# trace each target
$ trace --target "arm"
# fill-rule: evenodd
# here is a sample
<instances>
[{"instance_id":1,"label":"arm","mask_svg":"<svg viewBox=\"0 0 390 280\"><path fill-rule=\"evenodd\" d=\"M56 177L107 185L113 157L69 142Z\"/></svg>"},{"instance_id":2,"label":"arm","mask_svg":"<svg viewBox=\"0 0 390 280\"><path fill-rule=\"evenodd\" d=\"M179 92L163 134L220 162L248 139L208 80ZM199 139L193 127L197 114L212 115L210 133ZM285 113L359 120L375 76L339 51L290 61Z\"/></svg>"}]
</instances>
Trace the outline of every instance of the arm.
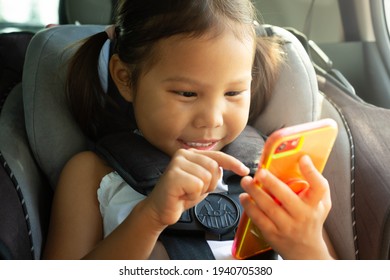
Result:
<instances>
[{"instance_id":1,"label":"arm","mask_svg":"<svg viewBox=\"0 0 390 280\"><path fill-rule=\"evenodd\" d=\"M72 158L66 165L61 175L53 200L52 213L48 237L44 253L44 258L55 259L75 259L86 258L105 259L126 257L127 258L147 258L149 249L153 247L158 235L155 231L148 229L152 226L147 220L148 211L142 207L141 203L135 208L132 215L108 238L103 241L103 226L96 192L104 175L112 171L98 156L91 152L83 152Z\"/></svg>"},{"instance_id":2,"label":"arm","mask_svg":"<svg viewBox=\"0 0 390 280\"><path fill-rule=\"evenodd\" d=\"M241 202L247 214L259 228L266 239L275 250L285 259L331 259L336 257L332 246L326 233L323 228L323 225L331 207L330 193L328 183L324 177L316 170L309 158L305 156L301 159L300 164L301 171L310 186L308 189L297 195L286 185L266 170L262 170L259 174L259 179L264 187L260 188L255 186L251 177L245 177L242 182L243 188L248 193L241 196ZM280 204L276 203L271 195L279 200Z\"/></svg>"},{"instance_id":3,"label":"arm","mask_svg":"<svg viewBox=\"0 0 390 280\"><path fill-rule=\"evenodd\" d=\"M208 193L214 189L220 176L220 166L242 175L247 175L249 171L242 163L232 157L220 152L204 152L189 150L179 150L173 157L165 172L150 195L138 204L124 221L110 235L103 239L102 221L96 192L104 175L112 171L95 153L87 152L78 155L69 161L62 174L54 197L50 229L45 251L45 258L60 259L76 259L80 258L95 259L145 259L149 257L161 232L169 225L175 223L179 218L183 211L193 206L204 198Z\"/></svg>"}]
</instances>

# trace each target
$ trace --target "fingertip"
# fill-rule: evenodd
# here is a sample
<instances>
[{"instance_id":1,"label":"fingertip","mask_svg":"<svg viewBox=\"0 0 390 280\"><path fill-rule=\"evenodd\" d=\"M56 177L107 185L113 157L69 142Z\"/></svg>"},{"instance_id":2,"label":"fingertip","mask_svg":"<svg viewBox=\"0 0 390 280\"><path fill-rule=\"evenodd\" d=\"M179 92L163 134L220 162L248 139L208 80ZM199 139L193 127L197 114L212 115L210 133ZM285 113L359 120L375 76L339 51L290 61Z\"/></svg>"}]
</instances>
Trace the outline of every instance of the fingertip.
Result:
<instances>
[{"instance_id":1,"label":"fingertip","mask_svg":"<svg viewBox=\"0 0 390 280\"><path fill-rule=\"evenodd\" d=\"M260 180L261 181L263 181L267 175L267 173L265 169L264 168L260 168L257 172L256 174L256 178Z\"/></svg>"},{"instance_id":2,"label":"fingertip","mask_svg":"<svg viewBox=\"0 0 390 280\"><path fill-rule=\"evenodd\" d=\"M246 166L243 164L241 164L240 171L241 171L241 175L242 175L244 176L249 174L250 173L250 169Z\"/></svg>"},{"instance_id":3,"label":"fingertip","mask_svg":"<svg viewBox=\"0 0 390 280\"><path fill-rule=\"evenodd\" d=\"M249 186L253 179L251 178L253 177L248 176L244 176L241 180L241 185L244 189L245 188L248 186Z\"/></svg>"},{"instance_id":4,"label":"fingertip","mask_svg":"<svg viewBox=\"0 0 390 280\"><path fill-rule=\"evenodd\" d=\"M304 155L300 158L300 162L305 165L309 165L311 164L311 160L310 156L309 156L305 154L306 155Z\"/></svg>"},{"instance_id":5,"label":"fingertip","mask_svg":"<svg viewBox=\"0 0 390 280\"><path fill-rule=\"evenodd\" d=\"M246 176L250 174L250 169L245 165L241 162L238 161L239 164L235 164L235 166L230 169L238 175L242 176Z\"/></svg>"},{"instance_id":6,"label":"fingertip","mask_svg":"<svg viewBox=\"0 0 390 280\"><path fill-rule=\"evenodd\" d=\"M306 155L303 155L300 159L299 161L300 167L302 171L309 171L315 169L315 167L310 156Z\"/></svg>"},{"instance_id":7,"label":"fingertip","mask_svg":"<svg viewBox=\"0 0 390 280\"><path fill-rule=\"evenodd\" d=\"M249 194L245 193L241 193L239 196L239 200L241 205L244 207L248 202L250 198Z\"/></svg>"}]
</instances>

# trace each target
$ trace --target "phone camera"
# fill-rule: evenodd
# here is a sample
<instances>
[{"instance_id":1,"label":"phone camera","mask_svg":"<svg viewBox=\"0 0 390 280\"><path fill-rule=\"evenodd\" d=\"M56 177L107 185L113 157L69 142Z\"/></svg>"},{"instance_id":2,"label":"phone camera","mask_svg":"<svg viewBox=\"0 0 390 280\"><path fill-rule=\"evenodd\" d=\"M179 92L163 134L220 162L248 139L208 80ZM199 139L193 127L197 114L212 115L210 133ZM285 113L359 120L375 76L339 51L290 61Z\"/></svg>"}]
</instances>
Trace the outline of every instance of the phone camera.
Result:
<instances>
[{"instance_id":1,"label":"phone camera","mask_svg":"<svg viewBox=\"0 0 390 280\"><path fill-rule=\"evenodd\" d=\"M278 153L286 152L288 151L297 149L298 146L300 141L300 138L297 138L293 139L283 142L276 148L275 152Z\"/></svg>"},{"instance_id":2,"label":"phone camera","mask_svg":"<svg viewBox=\"0 0 390 280\"><path fill-rule=\"evenodd\" d=\"M286 148L287 144L284 142L282 143L278 146L277 151L280 152L284 150Z\"/></svg>"}]
</instances>

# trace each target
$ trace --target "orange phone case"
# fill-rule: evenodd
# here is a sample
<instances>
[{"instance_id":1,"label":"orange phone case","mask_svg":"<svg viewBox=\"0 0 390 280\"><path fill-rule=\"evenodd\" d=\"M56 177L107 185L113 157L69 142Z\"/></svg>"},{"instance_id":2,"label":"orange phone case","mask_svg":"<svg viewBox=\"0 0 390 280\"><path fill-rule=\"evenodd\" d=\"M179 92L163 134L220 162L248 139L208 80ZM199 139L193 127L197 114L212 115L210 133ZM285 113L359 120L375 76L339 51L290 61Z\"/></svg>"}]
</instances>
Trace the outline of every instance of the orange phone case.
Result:
<instances>
[{"instance_id":1,"label":"orange phone case","mask_svg":"<svg viewBox=\"0 0 390 280\"><path fill-rule=\"evenodd\" d=\"M298 193L308 186L308 185L300 171L298 162L301 157L306 154L310 156L313 163L318 171L322 173L337 136L337 123L331 119L323 119L316 121L310 122L280 129L271 134L265 143L263 152L260 158L259 168L266 168L277 177L288 185L294 192ZM264 239L261 233L244 212L241 217L234 240L232 251L233 256L238 259L245 259L261 253L270 250L271 248Z\"/></svg>"}]
</instances>

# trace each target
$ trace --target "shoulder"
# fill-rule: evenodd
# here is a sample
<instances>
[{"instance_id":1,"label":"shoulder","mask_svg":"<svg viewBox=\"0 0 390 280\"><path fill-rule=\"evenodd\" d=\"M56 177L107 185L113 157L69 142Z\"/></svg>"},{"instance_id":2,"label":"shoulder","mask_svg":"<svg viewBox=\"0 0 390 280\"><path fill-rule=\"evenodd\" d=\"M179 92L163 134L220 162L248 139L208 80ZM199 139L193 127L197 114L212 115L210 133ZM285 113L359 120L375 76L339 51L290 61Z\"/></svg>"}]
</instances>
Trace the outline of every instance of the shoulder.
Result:
<instances>
[{"instance_id":1,"label":"shoulder","mask_svg":"<svg viewBox=\"0 0 390 280\"><path fill-rule=\"evenodd\" d=\"M89 170L94 171L98 173L102 172L106 174L111 171L113 169L109 166L107 164L104 160L95 153L91 151L85 151L77 154L72 157L66 164L64 170L70 169L72 170L74 169L82 171L87 171Z\"/></svg>"},{"instance_id":2,"label":"shoulder","mask_svg":"<svg viewBox=\"0 0 390 280\"><path fill-rule=\"evenodd\" d=\"M78 258L82 257L94 247L101 239L103 234L101 216L99 209L99 204L97 198L97 190L103 177L112 170L100 157L92 152L82 152L72 157L65 165L61 174L54 194L49 232L45 252L47 258L61 259Z\"/></svg>"},{"instance_id":3,"label":"shoulder","mask_svg":"<svg viewBox=\"0 0 390 280\"><path fill-rule=\"evenodd\" d=\"M113 170L106 162L95 153L90 151L85 151L75 155L67 162L62 171L59 182L59 185L63 184L70 185L90 185L98 187L102 178Z\"/></svg>"}]
</instances>

